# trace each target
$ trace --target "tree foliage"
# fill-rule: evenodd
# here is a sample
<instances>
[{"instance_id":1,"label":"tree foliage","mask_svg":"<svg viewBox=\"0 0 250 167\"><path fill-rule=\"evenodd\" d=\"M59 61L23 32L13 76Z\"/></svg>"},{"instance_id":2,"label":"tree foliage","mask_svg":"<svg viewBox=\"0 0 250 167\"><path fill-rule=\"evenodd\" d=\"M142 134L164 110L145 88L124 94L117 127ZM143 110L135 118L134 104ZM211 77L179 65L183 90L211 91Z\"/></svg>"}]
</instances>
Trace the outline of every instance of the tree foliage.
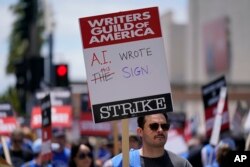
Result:
<instances>
[{"instance_id":1,"label":"tree foliage","mask_svg":"<svg viewBox=\"0 0 250 167\"><path fill-rule=\"evenodd\" d=\"M45 27L44 19L43 14L43 9L40 7L44 6L40 4L42 0L20 0L9 8L14 13L15 19L12 26L11 33L9 37L9 45L8 60L7 64L6 69L7 74L11 74L15 73L15 64L19 61L30 56L39 56L40 54L42 45L44 41L43 38L43 34ZM27 97L20 97L18 91L16 88L10 87L0 98L0 102L7 102L11 103L15 111L20 112L22 111L21 104L22 99Z\"/></svg>"},{"instance_id":2,"label":"tree foliage","mask_svg":"<svg viewBox=\"0 0 250 167\"><path fill-rule=\"evenodd\" d=\"M31 56L31 54L34 54L39 55L43 42L43 33L45 25L43 17L43 9L38 7L43 5L39 5L40 0L19 0L16 4L11 6L10 8L11 10L14 14L16 18L13 24L11 33L9 39L9 48L8 63L6 69L7 73L10 74L15 72L15 62L25 57ZM35 50L35 52L31 52L31 50Z\"/></svg>"},{"instance_id":3,"label":"tree foliage","mask_svg":"<svg viewBox=\"0 0 250 167\"><path fill-rule=\"evenodd\" d=\"M17 92L15 88L11 88L11 86L6 92L5 94L0 97L0 103L6 103L6 102L11 104L13 108L16 112L20 113L21 109L20 111L21 106L20 102L18 98Z\"/></svg>"}]
</instances>

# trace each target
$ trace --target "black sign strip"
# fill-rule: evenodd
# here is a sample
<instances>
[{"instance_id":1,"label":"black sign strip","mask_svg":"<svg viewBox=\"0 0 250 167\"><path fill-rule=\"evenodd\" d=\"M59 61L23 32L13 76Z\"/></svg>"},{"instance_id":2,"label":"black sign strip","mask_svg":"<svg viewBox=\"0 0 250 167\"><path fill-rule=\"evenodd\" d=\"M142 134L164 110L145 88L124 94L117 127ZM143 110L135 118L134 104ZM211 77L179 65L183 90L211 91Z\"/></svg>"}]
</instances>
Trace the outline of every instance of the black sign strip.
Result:
<instances>
[{"instance_id":1,"label":"black sign strip","mask_svg":"<svg viewBox=\"0 0 250 167\"><path fill-rule=\"evenodd\" d=\"M51 103L50 96L49 94L45 96L41 101L42 117L42 125L43 129L44 127L48 127L51 126L51 121L52 123L51 116Z\"/></svg>"},{"instance_id":2,"label":"black sign strip","mask_svg":"<svg viewBox=\"0 0 250 167\"><path fill-rule=\"evenodd\" d=\"M217 104L219 100L220 91L221 87L225 86L225 87L227 86L225 77L223 76L203 86L202 87L202 95L204 107L205 109L212 106L217 105Z\"/></svg>"},{"instance_id":3,"label":"black sign strip","mask_svg":"<svg viewBox=\"0 0 250 167\"><path fill-rule=\"evenodd\" d=\"M158 95L141 97L139 98L129 99L118 101L108 103L96 104L92 106L92 110L94 117L95 124L96 123L122 119L136 117L146 115L163 112L172 112L173 110L171 96L170 92L165 94L162 94Z\"/></svg>"}]
</instances>

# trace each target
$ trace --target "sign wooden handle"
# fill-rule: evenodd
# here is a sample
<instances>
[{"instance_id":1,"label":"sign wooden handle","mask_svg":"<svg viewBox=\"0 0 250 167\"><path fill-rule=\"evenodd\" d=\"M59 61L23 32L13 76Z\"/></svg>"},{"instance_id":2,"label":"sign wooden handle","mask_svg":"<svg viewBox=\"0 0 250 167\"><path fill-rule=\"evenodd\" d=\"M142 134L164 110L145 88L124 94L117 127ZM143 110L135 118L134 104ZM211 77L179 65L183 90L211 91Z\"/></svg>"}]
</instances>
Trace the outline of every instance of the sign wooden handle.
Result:
<instances>
[{"instance_id":1,"label":"sign wooden handle","mask_svg":"<svg viewBox=\"0 0 250 167\"><path fill-rule=\"evenodd\" d=\"M129 167L129 130L128 121L130 120L126 119L122 119L122 146L123 162L123 167Z\"/></svg>"},{"instance_id":2,"label":"sign wooden handle","mask_svg":"<svg viewBox=\"0 0 250 167\"><path fill-rule=\"evenodd\" d=\"M1 136L1 142L3 146L3 149L6 160L9 165L13 165L12 164L10 156L9 150L7 146L6 141L4 136Z\"/></svg>"}]
</instances>

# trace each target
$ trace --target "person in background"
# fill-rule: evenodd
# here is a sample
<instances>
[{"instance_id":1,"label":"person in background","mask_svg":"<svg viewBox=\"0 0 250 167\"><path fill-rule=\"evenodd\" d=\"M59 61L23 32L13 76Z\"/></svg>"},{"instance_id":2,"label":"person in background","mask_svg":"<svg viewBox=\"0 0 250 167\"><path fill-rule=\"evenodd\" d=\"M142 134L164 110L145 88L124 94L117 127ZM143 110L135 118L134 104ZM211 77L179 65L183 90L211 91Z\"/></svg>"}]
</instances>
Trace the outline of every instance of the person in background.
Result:
<instances>
[{"instance_id":1,"label":"person in background","mask_svg":"<svg viewBox=\"0 0 250 167\"><path fill-rule=\"evenodd\" d=\"M42 158L42 154L41 149L42 151L41 147L42 149L42 140L43 139L40 138L36 139L33 143L32 148L34 155L34 159L30 161L27 162L20 167L42 167L43 165ZM52 167L51 164L46 164L46 167Z\"/></svg>"},{"instance_id":2,"label":"person in background","mask_svg":"<svg viewBox=\"0 0 250 167\"><path fill-rule=\"evenodd\" d=\"M24 139L31 142L32 143L37 137L33 131L32 131L30 127L26 126L24 126L21 128L24 136ZM32 147L32 144L31 145Z\"/></svg>"},{"instance_id":3,"label":"person in background","mask_svg":"<svg viewBox=\"0 0 250 167\"><path fill-rule=\"evenodd\" d=\"M135 134L130 134L129 139L129 148L132 149L139 149L141 146L141 142L139 137Z\"/></svg>"},{"instance_id":4,"label":"person in background","mask_svg":"<svg viewBox=\"0 0 250 167\"><path fill-rule=\"evenodd\" d=\"M129 149L137 149L141 148L141 141L139 137L135 134L131 133L129 136ZM104 162L102 167L111 167L112 165L112 159L113 155L112 157ZM113 146L112 149L114 149Z\"/></svg>"},{"instance_id":5,"label":"person in background","mask_svg":"<svg viewBox=\"0 0 250 167\"><path fill-rule=\"evenodd\" d=\"M33 159L33 155L32 148L29 147L31 146L24 142L24 137L23 133L21 129L15 129L11 134L10 138L10 142L8 144L11 160L13 167L19 167L26 162L31 160ZM0 155L4 158L4 154Z\"/></svg>"},{"instance_id":6,"label":"person in background","mask_svg":"<svg viewBox=\"0 0 250 167\"><path fill-rule=\"evenodd\" d=\"M138 117L137 121L138 125L137 132L138 136L142 139L142 147L136 150L132 150L129 152L130 166L143 167L191 167L192 165L185 159L175 154L168 150L164 150L164 146L167 141L168 136L168 132L170 125L168 121L168 117L166 113L159 113L155 114ZM116 167L122 167L122 154L118 154L118 155L112 158L112 162L111 166Z\"/></svg>"},{"instance_id":7,"label":"person in background","mask_svg":"<svg viewBox=\"0 0 250 167\"><path fill-rule=\"evenodd\" d=\"M93 149L91 145L89 144L77 143L73 143L71 147L71 152L69 162L69 167L94 167Z\"/></svg>"},{"instance_id":8,"label":"person in background","mask_svg":"<svg viewBox=\"0 0 250 167\"><path fill-rule=\"evenodd\" d=\"M12 134L14 133L18 134L19 133L22 137L22 143L21 145L22 149L29 150L31 153L32 151L32 143L33 141L26 138L26 134L23 130L23 128L19 128L15 129L12 133ZM10 148L13 144L13 142L11 140L11 135L10 138L8 138L6 142L9 149L10 149ZM1 142L0 145L0 154L3 154L3 150Z\"/></svg>"},{"instance_id":9,"label":"person in background","mask_svg":"<svg viewBox=\"0 0 250 167\"><path fill-rule=\"evenodd\" d=\"M207 143L209 144L204 145L201 150L201 158L203 166L204 167L217 167L218 165L216 158L216 150L214 145Z\"/></svg>"},{"instance_id":10,"label":"person in background","mask_svg":"<svg viewBox=\"0 0 250 167\"><path fill-rule=\"evenodd\" d=\"M63 129L57 128L52 130L53 139L52 140L52 163L53 167L68 167L68 165L70 154L70 149L67 147L66 146L67 142L65 130Z\"/></svg>"},{"instance_id":11,"label":"person in background","mask_svg":"<svg viewBox=\"0 0 250 167\"><path fill-rule=\"evenodd\" d=\"M106 138L100 140L100 145L98 149L97 155L96 162L95 162L97 166L102 166L104 162L111 158L112 154L112 150L108 149L111 147L113 150L113 145L112 138L109 142Z\"/></svg>"},{"instance_id":12,"label":"person in background","mask_svg":"<svg viewBox=\"0 0 250 167\"><path fill-rule=\"evenodd\" d=\"M213 167L227 167L228 164L229 166L231 165L227 163L230 161L228 161L228 157L227 156L232 149L228 146L230 145L224 144L220 144L217 149L216 154L216 158L218 165L216 166L214 165Z\"/></svg>"},{"instance_id":13,"label":"person in background","mask_svg":"<svg viewBox=\"0 0 250 167\"><path fill-rule=\"evenodd\" d=\"M202 136L198 135L193 136L189 141L188 144L188 149L187 156L186 156L188 160L191 164L192 166L197 167L195 166L200 167L202 167L201 149L203 148L203 141L204 141Z\"/></svg>"},{"instance_id":14,"label":"person in background","mask_svg":"<svg viewBox=\"0 0 250 167\"><path fill-rule=\"evenodd\" d=\"M231 166L229 161L228 160L229 157L228 156L231 151L235 151L236 149L236 145L235 141L231 138L229 137L225 137L227 138L222 139L216 147L216 158L218 165L218 167L226 167ZM215 165L214 167L216 167Z\"/></svg>"},{"instance_id":15,"label":"person in background","mask_svg":"<svg viewBox=\"0 0 250 167\"><path fill-rule=\"evenodd\" d=\"M96 163L95 163L97 167L105 167L106 164L109 164L109 162L114 155L115 157L115 149L114 140L113 136L109 136L111 137L108 137L108 141L105 148L106 148L106 150L108 154L105 155L107 156L103 156L100 158L101 157L97 157ZM119 134L117 137L118 137L117 149L119 150L117 150L120 154L122 147L122 138Z\"/></svg>"}]
</instances>

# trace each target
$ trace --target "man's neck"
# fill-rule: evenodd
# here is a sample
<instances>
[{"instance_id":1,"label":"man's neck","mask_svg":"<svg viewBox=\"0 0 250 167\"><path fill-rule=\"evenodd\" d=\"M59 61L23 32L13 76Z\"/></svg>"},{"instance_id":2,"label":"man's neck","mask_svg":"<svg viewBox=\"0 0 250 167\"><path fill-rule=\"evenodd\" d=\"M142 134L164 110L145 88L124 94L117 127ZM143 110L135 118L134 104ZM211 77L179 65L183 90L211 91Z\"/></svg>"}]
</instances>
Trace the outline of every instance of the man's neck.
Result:
<instances>
[{"instance_id":1,"label":"man's neck","mask_svg":"<svg viewBox=\"0 0 250 167\"><path fill-rule=\"evenodd\" d=\"M140 150L140 155L144 157L147 157L154 158L163 156L165 151L164 148L164 147L155 148L143 146Z\"/></svg>"}]
</instances>

